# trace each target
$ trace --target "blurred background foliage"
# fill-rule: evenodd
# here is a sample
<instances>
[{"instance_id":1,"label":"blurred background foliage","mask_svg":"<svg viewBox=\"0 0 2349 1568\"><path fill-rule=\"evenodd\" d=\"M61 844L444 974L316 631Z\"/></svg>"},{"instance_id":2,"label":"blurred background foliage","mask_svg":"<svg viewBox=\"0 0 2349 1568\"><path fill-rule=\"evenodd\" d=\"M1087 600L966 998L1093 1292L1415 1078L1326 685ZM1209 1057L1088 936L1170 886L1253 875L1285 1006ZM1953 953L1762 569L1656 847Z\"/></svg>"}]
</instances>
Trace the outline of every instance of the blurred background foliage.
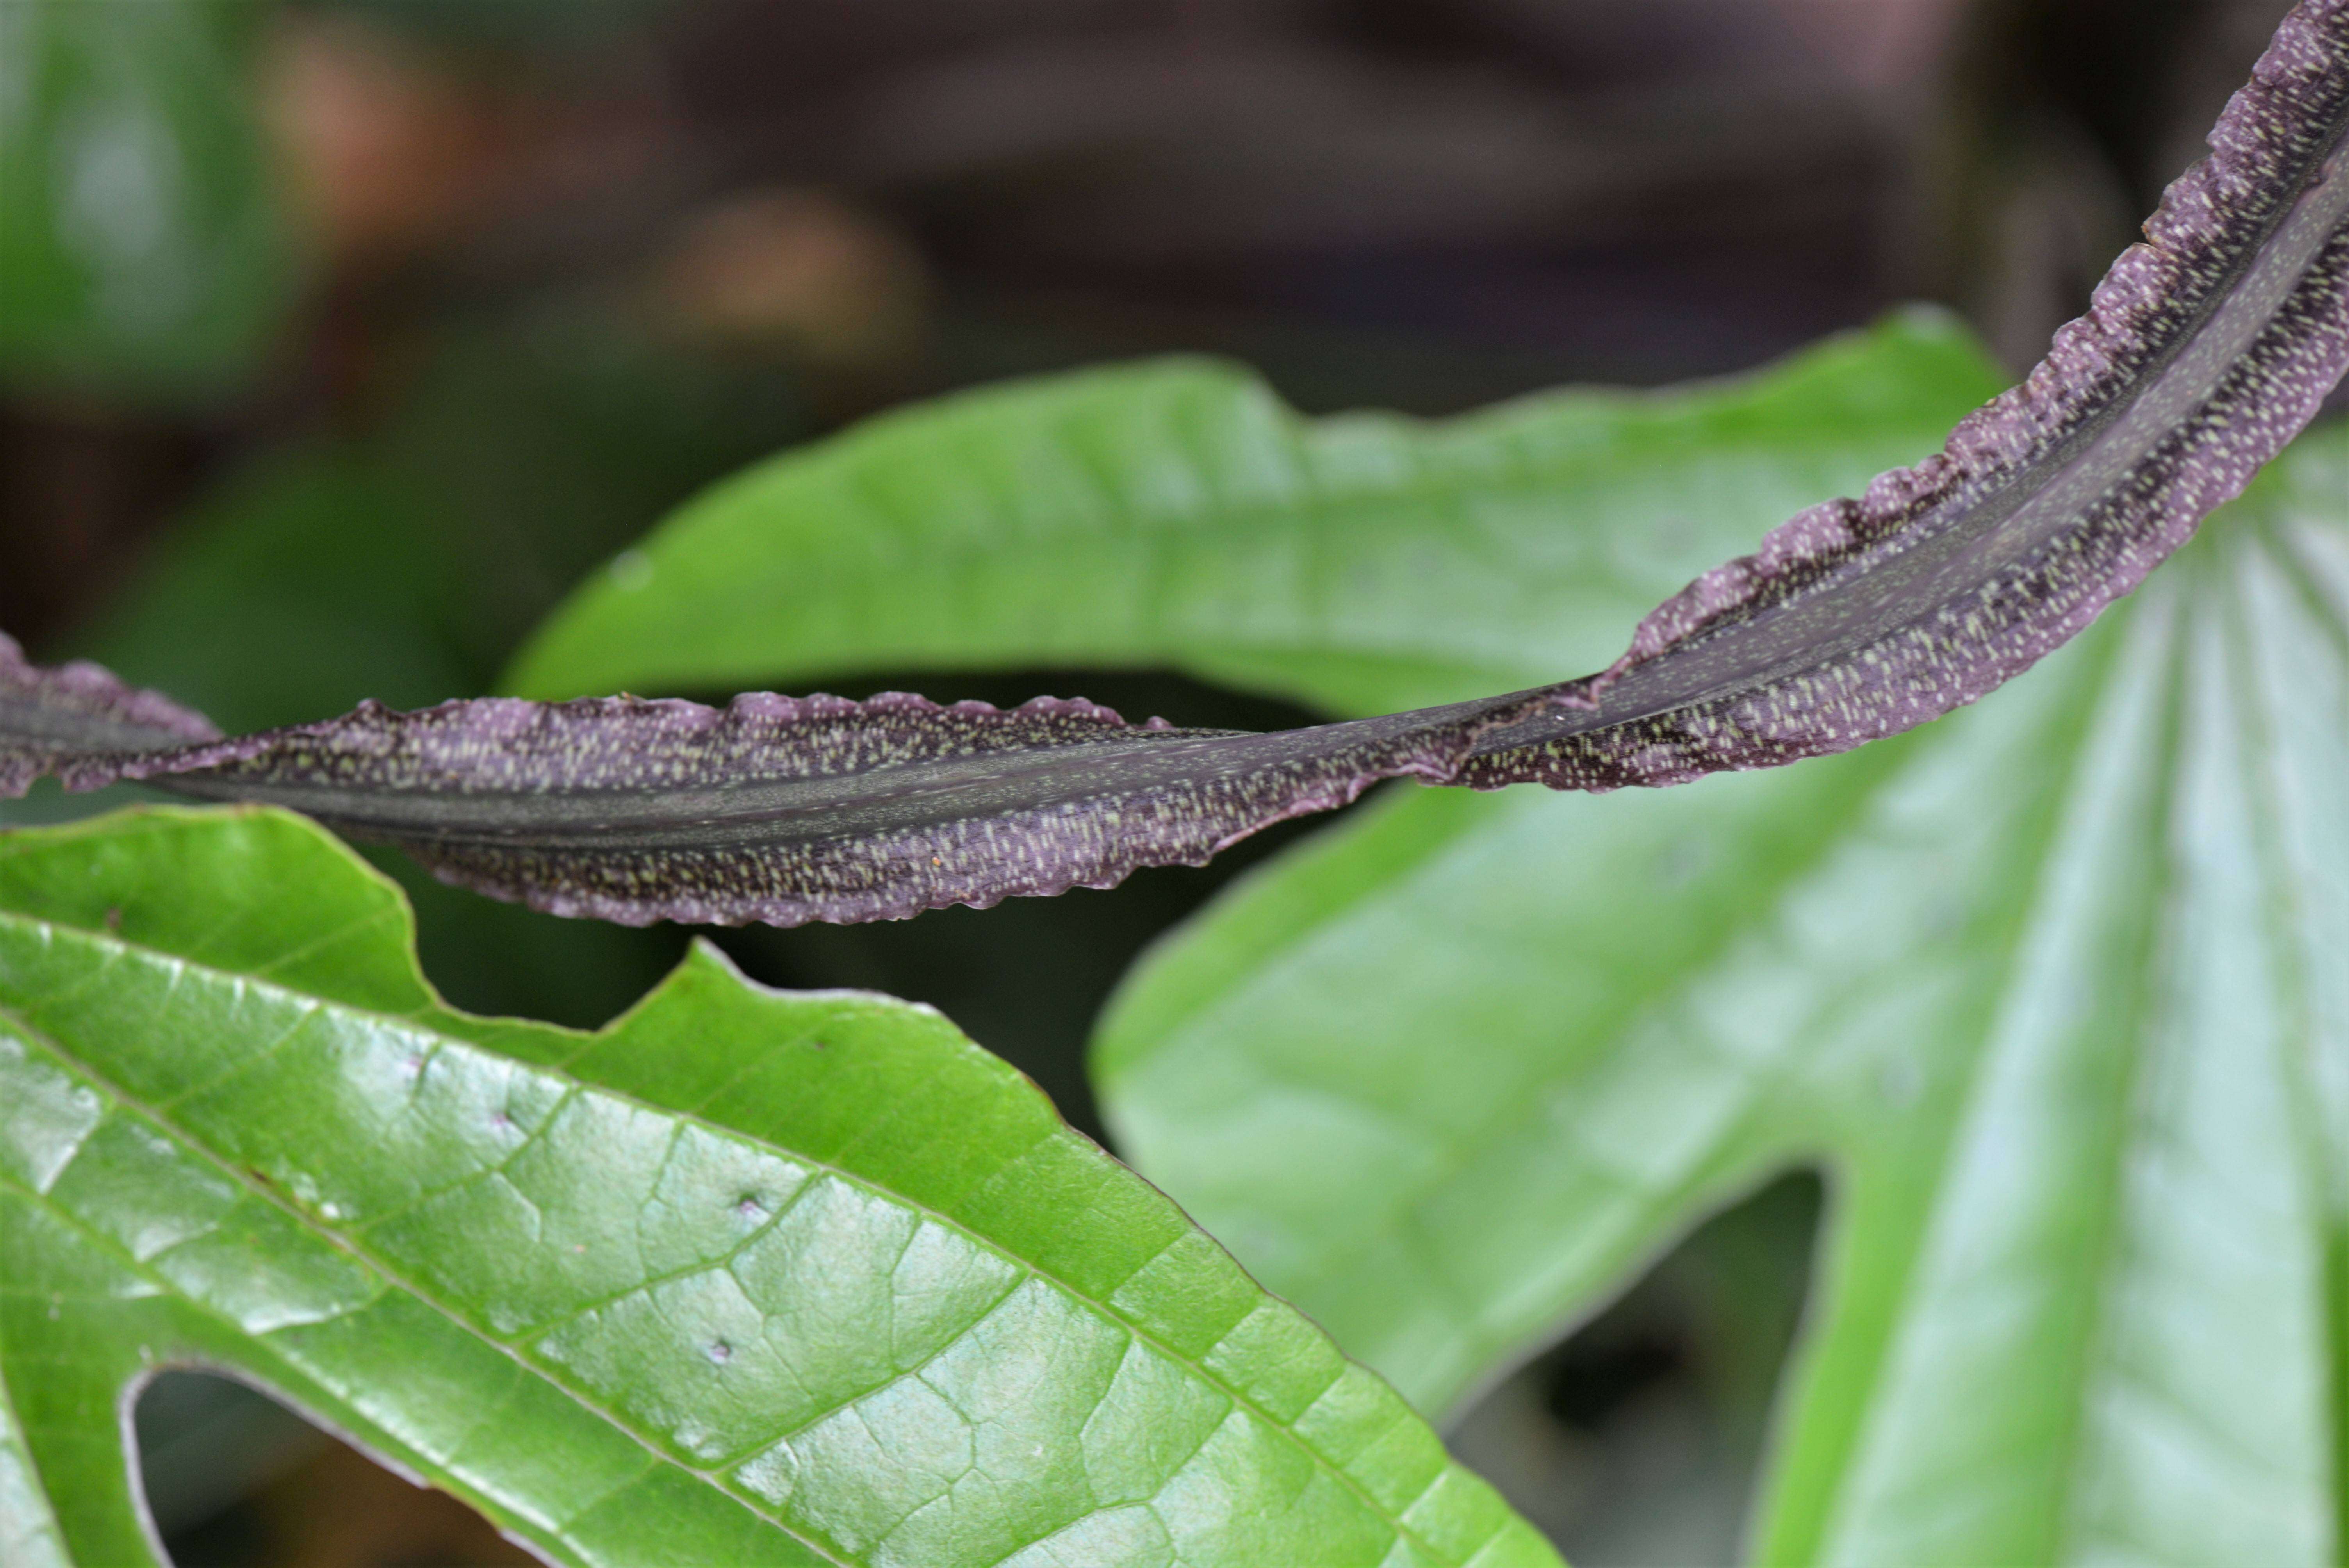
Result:
<instances>
[{"instance_id":1,"label":"blurred background foliage","mask_svg":"<svg viewBox=\"0 0 2349 1568\"><path fill-rule=\"evenodd\" d=\"M672 505L747 461L901 402L1006 376L1182 348L1242 357L1307 411L1370 405L1436 415L1567 382L1661 383L1745 369L1909 298L1952 304L2017 367L2072 314L2244 74L2289 0L0 0L0 624L45 659L88 654L241 728L482 692L536 618ZM1457 1448L1584 1564L1728 1561L1733 1551L1776 1370L1799 1316L1820 1190L1797 1177L1710 1222L1597 1321L1491 1392L1452 1434ZM1074 1122L1099 1134L1081 1055L1101 1000L1144 944L1304 827L1270 832L1206 872L1146 872L1118 890L879 926L720 934L749 973L776 985L865 986L930 1002L1044 1083ZM209 1378L169 1377L140 1406L150 1493L182 1564L509 1561L478 1522ZM567 923L441 889L386 858L419 900L426 967L459 1005L592 1025L626 1005L678 955L684 934ZM1273 727L1303 713L1164 675L1039 669L980 677L883 669L843 686L1014 701L1049 690L1192 723ZM85 809L45 795L17 816Z\"/></svg>"}]
</instances>

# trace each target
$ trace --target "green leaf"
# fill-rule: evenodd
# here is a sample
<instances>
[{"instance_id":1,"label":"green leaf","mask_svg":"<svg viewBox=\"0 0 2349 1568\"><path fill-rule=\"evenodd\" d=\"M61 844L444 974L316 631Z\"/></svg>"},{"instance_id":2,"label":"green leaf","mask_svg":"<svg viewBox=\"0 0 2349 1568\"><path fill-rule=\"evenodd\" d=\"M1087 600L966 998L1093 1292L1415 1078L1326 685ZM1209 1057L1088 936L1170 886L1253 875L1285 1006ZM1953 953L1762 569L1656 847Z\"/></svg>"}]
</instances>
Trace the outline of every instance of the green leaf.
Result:
<instances>
[{"instance_id":1,"label":"green leaf","mask_svg":"<svg viewBox=\"0 0 2349 1568\"><path fill-rule=\"evenodd\" d=\"M2334 1562L2342 1544L2349 1275L2349 428L2307 437L2195 546L2079 644L1975 708L1895 742L1802 768L1609 798L1402 798L1242 888L1134 977L1103 1028L1096 1067L1123 1147L1257 1273L1430 1410L1444 1410L1592 1307L1703 1213L1793 1163L1824 1163L1835 1195L1816 1300L1782 1419L1756 1555L1782 1563Z\"/></svg>"},{"instance_id":2,"label":"green leaf","mask_svg":"<svg viewBox=\"0 0 2349 1568\"><path fill-rule=\"evenodd\" d=\"M20 1423L5 1401L5 1384L0 1384L0 1558L22 1568L64 1568L68 1563L52 1511L35 1474Z\"/></svg>"},{"instance_id":3,"label":"green leaf","mask_svg":"<svg viewBox=\"0 0 2349 1568\"><path fill-rule=\"evenodd\" d=\"M12 1561L150 1562L119 1411L156 1367L206 1365L253 1381L470 1503L558 1563L1541 1563L1555 1559L1381 1382L1252 1283L1171 1204L1064 1126L1033 1087L926 1009L861 993L775 994L747 984L705 945L634 1012L597 1035L449 1012L419 978L401 896L319 830L283 813L155 810L0 837L0 1488Z\"/></svg>"},{"instance_id":4,"label":"green leaf","mask_svg":"<svg viewBox=\"0 0 2349 1568\"><path fill-rule=\"evenodd\" d=\"M1244 370L1206 361L1172 360L1012 384L885 418L716 486L574 596L520 655L504 684L531 696L803 684L861 671L1059 665L1170 666L1343 711L1382 712L1546 683L1609 662L1642 613L1804 506L1925 453L1999 385L1968 338L1945 317L1917 312L1806 355L1761 379L1671 394L1552 393L1433 425L1374 413L1302 420Z\"/></svg>"},{"instance_id":5,"label":"green leaf","mask_svg":"<svg viewBox=\"0 0 2349 1568\"><path fill-rule=\"evenodd\" d=\"M292 240L251 104L251 47L267 9L256 0L16 0L0 8L0 377L22 386L113 396L199 397L227 387L265 349L289 307L296 268Z\"/></svg>"}]
</instances>

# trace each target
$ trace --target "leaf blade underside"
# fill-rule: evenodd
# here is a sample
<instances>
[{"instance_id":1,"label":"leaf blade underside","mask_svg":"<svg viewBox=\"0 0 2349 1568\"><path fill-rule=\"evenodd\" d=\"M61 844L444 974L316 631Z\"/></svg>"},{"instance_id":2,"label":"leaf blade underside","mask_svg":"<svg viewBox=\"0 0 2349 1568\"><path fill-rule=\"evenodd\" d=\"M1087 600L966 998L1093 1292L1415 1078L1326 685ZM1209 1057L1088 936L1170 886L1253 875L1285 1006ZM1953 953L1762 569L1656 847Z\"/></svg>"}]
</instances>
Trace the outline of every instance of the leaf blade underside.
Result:
<instances>
[{"instance_id":1,"label":"leaf blade underside","mask_svg":"<svg viewBox=\"0 0 2349 1568\"><path fill-rule=\"evenodd\" d=\"M1642 621L1629 653L1598 676L1495 696L1272 735L1170 734L1102 720L1069 745L1060 704L1030 705L1010 716L891 700L863 707L762 697L724 714L623 699L529 710L495 699L398 716L381 709L214 746L47 758L78 784L141 777L205 797L271 800L408 848L447 879L554 910L625 921L864 920L1116 882L1142 864L1195 863L1268 823L1346 803L1377 779L1586 789L1665 784L1849 749L1971 703L2063 644L2138 583L2308 422L2349 360L2349 0L2302 0L2212 136L2212 156L2184 177L2031 378L1959 425L1941 456L1879 477L1860 500L1815 506L1773 533L1758 552L1707 573ZM582 750L624 758L650 744L678 769L567 777L563 758ZM726 743L761 720L772 728L745 750ZM44 677L18 664L15 682L37 696ZM688 731L705 744L685 757L668 743Z\"/></svg>"},{"instance_id":2,"label":"leaf blade underside","mask_svg":"<svg viewBox=\"0 0 2349 1568\"><path fill-rule=\"evenodd\" d=\"M16 1424L0 1429L0 1467L25 1454L75 1561L150 1562L119 1411L157 1367L200 1364L247 1377L475 1505L540 1554L562 1563L1553 1562L1555 1557L1376 1379L1261 1291L1165 1201L1064 1127L1035 1088L927 1010L859 993L764 993L704 948L635 1012L595 1036L448 1013L417 977L398 891L298 818L252 810L140 812L6 839L0 867L0 1374Z\"/></svg>"},{"instance_id":3,"label":"leaf blade underside","mask_svg":"<svg viewBox=\"0 0 2349 1568\"><path fill-rule=\"evenodd\" d=\"M1806 1330L1781 1399L1752 1553L1767 1563L2332 1562L2340 1551L2344 1283L2336 1264L2349 1208L2349 428L2311 434L2126 612L1977 709L1915 736L1812 767L1608 800L1405 796L1245 882L1128 980L1096 1043L1096 1080L1122 1147L1251 1266L1433 1414L1447 1411L1588 1312L1705 1213L1794 1165L1825 1165L1833 1196Z\"/></svg>"}]
</instances>

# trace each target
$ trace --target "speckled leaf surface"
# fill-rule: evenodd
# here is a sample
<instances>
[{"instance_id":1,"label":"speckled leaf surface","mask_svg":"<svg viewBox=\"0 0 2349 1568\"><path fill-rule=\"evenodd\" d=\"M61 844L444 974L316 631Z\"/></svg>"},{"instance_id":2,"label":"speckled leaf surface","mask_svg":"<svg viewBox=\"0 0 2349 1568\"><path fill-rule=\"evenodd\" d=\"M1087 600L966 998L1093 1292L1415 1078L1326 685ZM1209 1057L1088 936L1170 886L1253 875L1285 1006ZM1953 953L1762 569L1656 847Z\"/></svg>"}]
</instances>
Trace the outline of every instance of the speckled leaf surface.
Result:
<instances>
[{"instance_id":1,"label":"speckled leaf surface","mask_svg":"<svg viewBox=\"0 0 2349 1568\"><path fill-rule=\"evenodd\" d=\"M150 1562L119 1412L153 1368L199 1364L247 1378L474 1505L551 1562L640 1563L1542 1563L1555 1559L1378 1379L1257 1287L1166 1201L1066 1128L1034 1088L927 1010L863 994L779 995L749 985L705 947L634 1012L595 1036L450 1013L419 980L399 893L319 830L286 814L238 809L150 811L0 837L0 1485L10 1563Z\"/></svg>"},{"instance_id":2,"label":"speckled leaf surface","mask_svg":"<svg viewBox=\"0 0 2349 1568\"><path fill-rule=\"evenodd\" d=\"M1592 1308L1706 1211L1794 1163L1824 1167L1833 1198L1808 1325L1783 1403L1755 1552L1762 1562L1865 1564L2333 1563L2342 1549L2349 1302L2349 429L2309 436L2170 569L2075 646L1973 709L1904 739L1801 769L1597 799L1411 794L1244 885L1138 974L1106 1022L1096 1067L1122 1146L1263 1278L1438 1414Z\"/></svg>"},{"instance_id":3,"label":"speckled leaf surface","mask_svg":"<svg viewBox=\"0 0 2349 1568\"><path fill-rule=\"evenodd\" d=\"M1374 780L1402 776L1485 789L1532 781L1568 790L1683 783L1716 771L1775 767L1900 734L1984 696L2070 640L2141 582L2304 428L2349 365L2349 0L2301 0L2209 135L2210 155L2172 182L2156 213L2026 378L1957 424L1940 452L1876 477L1857 497L1807 505L1745 554L1706 571L1640 620L1625 653L1597 674L1489 697L1264 736L1196 737L1164 746L1022 744L973 769L929 753L865 777L756 797L734 818L695 817L705 838L755 830L756 850L696 886L692 917L714 901L749 918L860 920L1113 882L1142 864L1195 863L1271 822L1346 803ZM811 473L840 476L845 446L813 462L791 459L693 508L549 634L557 651L629 631L631 593L669 624L772 617L758 589L808 564L791 554L740 584L751 547ZM507 810L498 861L442 864L471 885L552 901L602 857L639 853L634 824L554 833ZM998 538L1011 530L993 486L944 495ZM1047 477L1019 465L998 475L1013 493L1058 500ZM1097 495L1150 467L1148 457L1078 476ZM900 456L913 469L936 460L944 431L935 421ZM645 909L635 867L598 896ZM1188 430L1176 427L1155 443L1177 464L1192 460ZM285 799L339 821L339 801ZM149 771L211 766L192 751ZM1290 485L1288 509L1311 506L1313 488ZM467 774L465 787L492 792L502 781ZM857 722L887 729L896 716L874 712Z\"/></svg>"}]
</instances>

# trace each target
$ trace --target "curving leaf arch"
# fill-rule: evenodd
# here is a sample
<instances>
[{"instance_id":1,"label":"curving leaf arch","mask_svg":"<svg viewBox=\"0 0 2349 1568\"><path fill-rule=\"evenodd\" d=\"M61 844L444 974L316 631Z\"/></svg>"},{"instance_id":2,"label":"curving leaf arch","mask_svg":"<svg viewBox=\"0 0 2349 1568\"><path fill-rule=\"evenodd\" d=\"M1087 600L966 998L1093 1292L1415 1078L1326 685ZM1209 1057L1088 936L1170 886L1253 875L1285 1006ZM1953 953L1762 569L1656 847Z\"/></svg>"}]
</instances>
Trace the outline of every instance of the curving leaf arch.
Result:
<instances>
[{"instance_id":1,"label":"curving leaf arch","mask_svg":"<svg viewBox=\"0 0 2349 1568\"><path fill-rule=\"evenodd\" d=\"M543 706L482 698L405 715L372 707L319 724L158 749L159 730L201 734L203 721L83 669L45 673L0 644L0 789L56 770L74 788L141 778L192 796L289 805L357 835L398 842L447 880L556 912L626 922L861 921L1115 882L1141 865L1197 862L1271 822L1341 805L1386 777L1490 789L1525 781L1578 790L1671 783L1840 751L1908 729L1981 697L2074 636L2146 577L2309 422L2349 365L2349 0L2302 0L2211 136L2211 156L2172 185L2159 210L2029 378L1958 426L1942 454L1796 516L1750 555L1709 572L1645 618L1623 657L1596 676L1488 698L1268 735L1181 731L1046 698L1009 712L889 694L866 703L747 696L725 711L621 696Z\"/></svg>"}]
</instances>

